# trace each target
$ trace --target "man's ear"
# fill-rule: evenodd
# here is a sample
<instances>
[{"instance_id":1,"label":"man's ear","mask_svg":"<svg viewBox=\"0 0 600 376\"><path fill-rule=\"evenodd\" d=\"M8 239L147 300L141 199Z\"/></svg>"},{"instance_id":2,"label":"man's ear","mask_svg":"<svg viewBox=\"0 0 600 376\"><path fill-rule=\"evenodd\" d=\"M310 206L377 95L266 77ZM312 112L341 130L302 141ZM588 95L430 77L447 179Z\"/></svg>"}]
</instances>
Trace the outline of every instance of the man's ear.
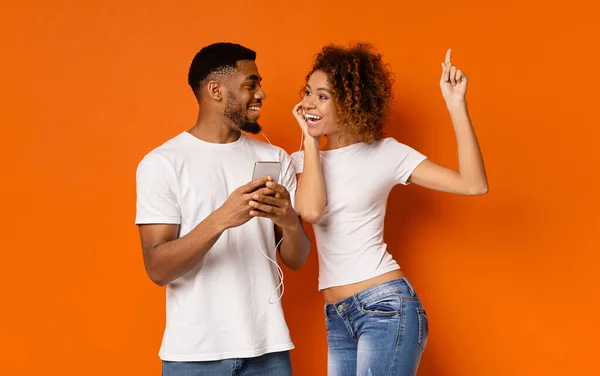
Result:
<instances>
[{"instance_id":1,"label":"man's ear","mask_svg":"<svg viewBox=\"0 0 600 376\"><path fill-rule=\"evenodd\" d=\"M209 95L209 96L218 101L222 100L223 98L223 89L220 83L216 81L210 80L207 86L207 91Z\"/></svg>"}]
</instances>

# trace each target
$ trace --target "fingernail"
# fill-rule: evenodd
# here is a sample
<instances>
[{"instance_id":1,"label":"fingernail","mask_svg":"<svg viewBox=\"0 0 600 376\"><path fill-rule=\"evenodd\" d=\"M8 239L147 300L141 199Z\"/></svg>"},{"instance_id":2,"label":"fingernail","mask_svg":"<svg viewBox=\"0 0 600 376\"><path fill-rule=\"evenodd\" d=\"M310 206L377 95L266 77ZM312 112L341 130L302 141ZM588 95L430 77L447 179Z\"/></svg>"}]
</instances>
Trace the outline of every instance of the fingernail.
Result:
<instances>
[{"instance_id":1,"label":"fingernail","mask_svg":"<svg viewBox=\"0 0 600 376\"><path fill-rule=\"evenodd\" d=\"M252 202L249 202L250 207L251 206L255 206L256 205L255 202L251 201Z\"/></svg>"},{"instance_id":2,"label":"fingernail","mask_svg":"<svg viewBox=\"0 0 600 376\"><path fill-rule=\"evenodd\" d=\"M259 196L258 195L254 195L253 198L253 199L258 200L259 198Z\"/></svg>"}]
</instances>

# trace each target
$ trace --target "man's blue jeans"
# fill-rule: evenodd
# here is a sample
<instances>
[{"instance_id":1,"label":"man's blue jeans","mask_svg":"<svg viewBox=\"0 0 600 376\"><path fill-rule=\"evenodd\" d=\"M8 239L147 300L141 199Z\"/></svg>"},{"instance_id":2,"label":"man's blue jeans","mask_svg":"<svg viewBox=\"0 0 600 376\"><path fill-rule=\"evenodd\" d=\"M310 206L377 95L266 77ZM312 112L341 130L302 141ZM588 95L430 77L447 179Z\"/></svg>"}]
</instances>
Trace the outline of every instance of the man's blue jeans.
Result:
<instances>
[{"instance_id":1,"label":"man's blue jeans","mask_svg":"<svg viewBox=\"0 0 600 376\"><path fill-rule=\"evenodd\" d=\"M255 358L229 359L214 361L190 362L182 362L162 361L162 376L236 376L240 375L247 376L291 376L291 365L289 351L270 353Z\"/></svg>"}]
</instances>

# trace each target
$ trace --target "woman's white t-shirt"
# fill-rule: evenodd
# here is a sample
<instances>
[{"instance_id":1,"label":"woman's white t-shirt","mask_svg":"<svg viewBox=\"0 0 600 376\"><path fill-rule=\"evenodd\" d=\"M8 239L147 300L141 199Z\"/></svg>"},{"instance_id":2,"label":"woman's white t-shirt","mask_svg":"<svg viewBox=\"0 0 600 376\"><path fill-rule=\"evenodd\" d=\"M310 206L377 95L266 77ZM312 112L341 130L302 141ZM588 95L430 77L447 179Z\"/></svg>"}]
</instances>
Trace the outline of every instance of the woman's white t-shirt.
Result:
<instances>
[{"instance_id":1,"label":"woman's white t-shirt","mask_svg":"<svg viewBox=\"0 0 600 376\"><path fill-rule=\"evenodd\" d=\"M319 291L327 288L360 282L400 268L386 249L388 245L383 241L384 221L388 196L392 188L398 184L406 185L412 172L426 157L410 147L400 143L392 138L386 138L370 144L357 143L342 148L320 152L322 169L326 192L326 205L324 214L319 223L313 226L318 250L319 268ZM290 155L297 173L303 173L304 150Z\"/></svg>"}]
</instances>

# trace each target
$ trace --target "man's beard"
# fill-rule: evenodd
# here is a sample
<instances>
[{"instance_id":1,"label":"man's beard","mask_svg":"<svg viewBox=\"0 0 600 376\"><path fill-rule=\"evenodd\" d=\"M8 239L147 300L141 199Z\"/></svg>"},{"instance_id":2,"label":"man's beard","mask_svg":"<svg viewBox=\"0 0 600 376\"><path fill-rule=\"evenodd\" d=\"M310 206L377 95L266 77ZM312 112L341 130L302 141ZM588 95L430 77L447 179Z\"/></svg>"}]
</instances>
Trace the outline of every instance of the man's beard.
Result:
<instances>
[{"instance_id":1,"label":"man's beard","mask_svg":"<svg viewBox=\"0 0 600 376\"><path fill-rule=\"evenodd\" d=\"M257 122L253 122L249 120L246 114L246 110L242 108L242 107L235 97L229 96L224 112L225 117L232 121L240 130L253 134L258 134L261 130L261 126Z\"/></svg>"}]
</instances>

